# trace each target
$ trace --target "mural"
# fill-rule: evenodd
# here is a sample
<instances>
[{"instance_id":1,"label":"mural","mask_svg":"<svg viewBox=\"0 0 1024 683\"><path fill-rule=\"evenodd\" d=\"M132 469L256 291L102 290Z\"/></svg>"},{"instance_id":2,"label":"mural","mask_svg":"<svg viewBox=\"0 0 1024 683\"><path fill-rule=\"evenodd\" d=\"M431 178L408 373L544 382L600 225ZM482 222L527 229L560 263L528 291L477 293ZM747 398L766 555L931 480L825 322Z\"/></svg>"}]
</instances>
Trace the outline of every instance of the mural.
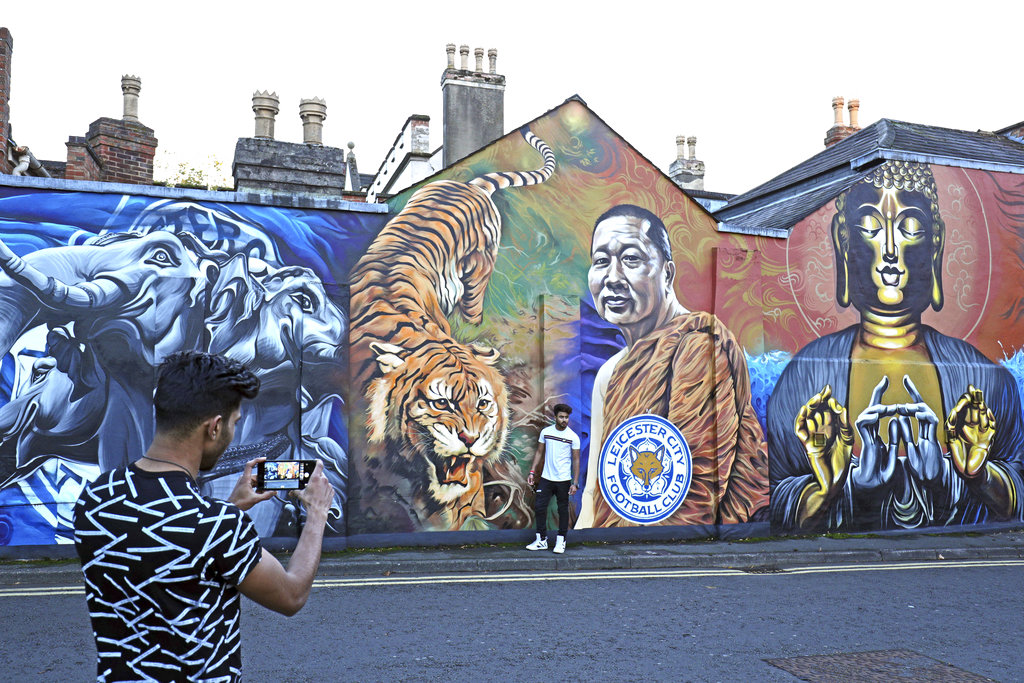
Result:
<instances>
[{"instance_id":1,"label":"mural","mask_svg":"<svg viewBox=\"0 0 1024 683\"><path fill-rule=\"evenodd\" d=\"M521 527L531 523L530 509L524 501L525 480L517 464L506 459L503 451L507 436L507 388L501 374L493 367L500 354L496 349L456 340L446 317L457 310L469 324L482 322L484 293L493 272L501 237L501 217L490 196L498 189L536 185L549 179L555 168L554 154L543 141L525 129L522 138L543 156L543 167L536 172L500 172L483 174L467 182L439 180L422 187L378 235L351 273L352 345L353 386L363 388L357 404L367 414L365 452L353 462L352 530L358 533L460 529L483 525Z\"/></svg>"},{"instance_id":2,"label":"mural","mask_svg":"<svg viewBox=\"0 0 1024 683\"><path fill-rule=\"evenodd\" d=\"M207 349L244 361L260 376L263 388L258 399L246 407L236 429L236 440L213 471L202 475L199 482L212 494L226 496L246 460L259 455L271 458L322 458L337 493L331 524L334 533L345 531L342 514L346 491L347 439L340 398L346 377L347 302L341 287L343 241L372 232L374 216L301 215L287 210L151 199L146 197L32 192L0 198L0 343L3 404L0 410L0 544L69 542L71 535L70 510L83 484L105 470L141 457L152 436L152 391L156 366L165 355L181 349ZM293 517L284 500L274 498L249 512L263 535L284 534Z\"/></svg>"},{"instance_id":3,"label":"mural","mask_svg":"<svg viewBox=\"0 0 1024 683\"><path fill-rule=\"evenodd\" d=\"M581 438L581 487L570 506L573 530L663 525L689 536L746 533L898 529L1024 520L1024 341L1024 183L1019 176L901 161L884 162L857 179L778 238L720 232L714 219L579 101L571 100L388 202L388 216L364 211L319 211L130 196L4 189L0 198L0 545L68 542L71 506L85 482L105 469L140 457L152 434L150 393L158 360L176 349L207 349L242 360L260 375L264 388L239 421L234 445L201 483L211 495L225 495L248 458L323 458L337 493L330 530L353 537L418 532L524 530L533 525L533 492L525 481L538 440L556 402L573 407L570 426ZM296 510L275 499L251 512L261 535L293 535Z\"/></svg>"},{"instance_id":4,"label":"mural","mask_svg":"<svg viewBox=\"0 0 1024 683\"><path fill-rule=\"evenodd\" d=\"M661 219L648 210L626 203L609 209L597 219L592 237L589 288L599 317L619 328L627 344L599 367L592 391L591 430L601 439L592 441L589 470L577 528L619 526L642 523L711 525L763 519L767 502L767 460L762 429L752 409L745 357L731 332L713 314L689 311L680 304L673 291L675 271L668 234ZM664 417L684 441L691 458L688 492L682 498L660 486L658 492L637 483L635 475L623 477L616 501L607 500L614 477L596 474L608 470L607 458L617 459L611 434L630 418L644 414ZM658 469L668 474L673 431L649 430L639 452L662 453ZM658 510L672 501L673 510Z\"/></svg>"},{"instance_id":5,"label":"mural","mask_svg":"<svg viewBox=\"0 0 1024 683\"><path fill-rule=\"evenodd\" d=\"M829 237L834 255L834 307L856 311L853 323L803 345L781 373L767 407L771 484L771 520L777 530L875 530L1024 519L1024 436L1018 379L965 338L985 325L984 308L994 305L990 279L1000 265L990 248L993 232L998 240L1019 241L1020 221L1015 215L1011 178L896 161L884 163L835 200ZM1021 339L1017 324L991 323L989 345ZM955 273L952 312L941 316L949 297L943 284ZM1021 293L1009 287L1003 297L1012 309ZM969 205L964 186L972 188L979 204ZM1000 190L987 196L977 191L984 185ZM946 225L944 202L956 229ZM924 321L930 308L935 326Z\"/></svg>"},{"instance_id":6,"label":"mural","mask_svg":"<svg viewBox=\"0 0 1024 683\"><path fill-rule=\"evenodd\" d=\"M353 399L352 435L353 453L349 491L349 533L526 528L532 524L532 492L524 484L538 436L554 403L570 404L582 438L587 487L572 502L575 528L652 525L717 525L768 519L768 462L762 425L753 409L743 346L712 308L707 250L718 240L715 221L579 102L571 101L442 173L441 177L390 200L395 216L376 238L351 274L351 345ZM623 448L610 449L606 469L630 504L608 505L597 470L604 443L619 425L641 414L666 426ZM545 166L530 175L508 169L537 168L539 151Z\"/></svg>"}]
</instances>

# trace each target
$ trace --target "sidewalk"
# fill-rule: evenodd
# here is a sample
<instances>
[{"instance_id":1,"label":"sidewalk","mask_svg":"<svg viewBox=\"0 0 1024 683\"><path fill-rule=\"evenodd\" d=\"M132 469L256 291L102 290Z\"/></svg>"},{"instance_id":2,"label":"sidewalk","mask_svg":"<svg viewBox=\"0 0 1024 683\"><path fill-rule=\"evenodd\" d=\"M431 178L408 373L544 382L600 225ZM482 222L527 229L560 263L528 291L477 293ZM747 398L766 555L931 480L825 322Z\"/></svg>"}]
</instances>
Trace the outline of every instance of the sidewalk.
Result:
<instances>
[{"instance_id":1,"label":"sidewalk","mask_svg":"<svg viewBox=\"0 0 1024 683\"><path fill-rule=\"evenodd\" d=\"M729 568L757 571L769 571L788 567L893 562L1024 559L1024 528L1010 524L1007 529L979 533L901 534L881 536L819 537L739 541L694 541L671 543L594 543L570 544L563 556L547 551L527 551L523 545L492 545L436 548L366 549L327 554L322 560L318 577L478 573L489 572L542 572L584 570L686 568ZM81 583L78 562L9 561L0 564L0 586L33 585L65 585Z\"/></svg>"}]
</instances>

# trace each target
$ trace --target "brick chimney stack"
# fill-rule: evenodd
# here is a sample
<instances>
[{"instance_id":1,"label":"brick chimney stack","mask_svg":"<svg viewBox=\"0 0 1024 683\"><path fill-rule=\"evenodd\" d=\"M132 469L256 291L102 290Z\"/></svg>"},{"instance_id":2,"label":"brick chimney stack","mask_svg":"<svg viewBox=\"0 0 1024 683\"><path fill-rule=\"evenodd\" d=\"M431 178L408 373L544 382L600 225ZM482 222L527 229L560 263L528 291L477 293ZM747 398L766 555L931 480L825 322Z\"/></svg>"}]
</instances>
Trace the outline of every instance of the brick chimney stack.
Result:
<instances>
[{"instance_id":1,"label":"brick chimney stack","mask_svg":"<svg viewBox=\"0 0 1024 683\"><path fill-rule=\"evenodd\" d=\"M0 174L10 174L14 167L8 157L8 149L10 145L11 132L10 127L10 98L11 76L11 64L13 49L13 38L9 30L5 27L0 27Z\"/></svg>"},{"instance_id":2,"label":"brick chimney stack","mask_svg":"<svg viewBox=\"0 0 1024 683\"><path fill-rule=\"evenodd\" d=\"M497 50L492 48L486 51L488 59L488 72L483 71L485 50L479 47L474 50L475 70L469 71L469 45L460 45L461 68L455 69L455 45L451 42L446 46L447 66L442 75L443 111L443 165L448 166L504 135L504 101L505 77L497 73Z\"/></svg>"},{"instance_id":3,"label":"brick chimney stack","mask_svg":"<svg viewBox=\"0 0 1024 683\"><path fill-rule=\"evenodd\" d=\"M85 137L70 136L67 143L68 153L65 174L67 179L136 184L153 184L153 164L158 141L153 131L138 120L138 97L141 90L141 78L125 75L121 82L124 104L122 119L103 117L91 123Z\"/></svg>"},{"instance_id":4,"label":"brick chimney stack","mask_svg":"<svg viewBox=\"0 0 1024 683\"><path fill-rule=\"evenodd\" d=\"M829 147L848 137L861 129L858 123L859 99L851 99L849 103L849 111L850 121L848 126L844 121L844 99L841 95L832 99L832 106L834 114L833 126L827 132L824 142L825 146Z\"/></svg>"}]
</instances>

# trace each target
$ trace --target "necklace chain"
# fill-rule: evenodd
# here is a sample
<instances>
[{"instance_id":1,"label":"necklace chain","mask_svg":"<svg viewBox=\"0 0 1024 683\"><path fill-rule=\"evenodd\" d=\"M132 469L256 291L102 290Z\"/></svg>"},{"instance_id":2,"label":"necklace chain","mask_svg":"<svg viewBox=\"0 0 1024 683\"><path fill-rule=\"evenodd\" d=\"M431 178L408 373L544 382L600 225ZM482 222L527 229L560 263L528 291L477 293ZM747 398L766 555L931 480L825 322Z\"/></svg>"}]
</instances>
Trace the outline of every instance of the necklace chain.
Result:
<instances>
[{"instance_id":1,"label":"necklace chain","mask_svg":"<svg viewBox=\"0 0 1024 683\"><path fill-rule=\"evenodd\" d=\"M152 457L152 456L145 455L141 458L153 461L171 465L179 468L184 471L188 474L190 479L194 481L194 477L189 469L178 463L169 460Z\"/></svg>"}]
</instances>

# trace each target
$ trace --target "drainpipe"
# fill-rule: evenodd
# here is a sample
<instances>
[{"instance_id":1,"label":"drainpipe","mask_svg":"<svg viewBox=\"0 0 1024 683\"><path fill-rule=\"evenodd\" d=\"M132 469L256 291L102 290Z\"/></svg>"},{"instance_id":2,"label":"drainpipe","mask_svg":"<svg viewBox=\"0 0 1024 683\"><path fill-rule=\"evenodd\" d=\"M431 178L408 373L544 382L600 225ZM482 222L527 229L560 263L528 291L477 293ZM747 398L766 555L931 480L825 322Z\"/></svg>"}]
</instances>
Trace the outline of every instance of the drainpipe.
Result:
<instances>
[{"instance_id":1,"label":"drainpipe","mask_svg":"<svg viewBox=\"0 0 1024 683\"><path fill-rule=\"evenodd\" d=\"M18 146L14 150L18 160L17 164L12 171L12 175L20 176L29 174L40 177L50 177L48 172L34 156L27 146Z\"/></svg>"}]
</instances>

